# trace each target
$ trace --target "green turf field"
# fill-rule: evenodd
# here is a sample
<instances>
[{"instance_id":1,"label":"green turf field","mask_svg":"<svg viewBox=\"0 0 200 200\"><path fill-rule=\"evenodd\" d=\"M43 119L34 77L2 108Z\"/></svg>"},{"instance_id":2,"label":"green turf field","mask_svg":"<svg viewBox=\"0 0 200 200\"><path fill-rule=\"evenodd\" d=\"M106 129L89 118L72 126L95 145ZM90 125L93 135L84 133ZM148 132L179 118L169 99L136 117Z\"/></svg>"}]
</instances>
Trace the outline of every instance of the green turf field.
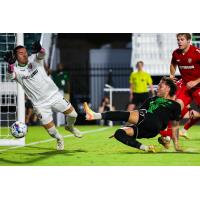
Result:
<instances>
[{"instance_id":1,"label":"green turf field","mask_svg":"<svg viewBox=\"0 0 200 200\"><path fill-rule=\"evenodd\" d=\"M26 138L26 142L27 146L23 147L0 147L0 165L3 166L200 166L200 126L195 126L189 130L191 140L180 139L180 143L185 152L181 153L178 153L173 150L173 146L167 151L162 148L162 146L157 143L157 138L139 140L146 144L155 144L158 153L148 153L137 150L119 143L116 139L107 139L118 127L118 126L110 128L111 127L93 126L79 126L80 130L84 131L84 137L80 139L73 136L65 131L63 127L58 128L60 132L65 136L65 150L61 152L56 151L56 142L52 140L42 127L29 127L29 131Z\"/></svg>"}]
</instances>

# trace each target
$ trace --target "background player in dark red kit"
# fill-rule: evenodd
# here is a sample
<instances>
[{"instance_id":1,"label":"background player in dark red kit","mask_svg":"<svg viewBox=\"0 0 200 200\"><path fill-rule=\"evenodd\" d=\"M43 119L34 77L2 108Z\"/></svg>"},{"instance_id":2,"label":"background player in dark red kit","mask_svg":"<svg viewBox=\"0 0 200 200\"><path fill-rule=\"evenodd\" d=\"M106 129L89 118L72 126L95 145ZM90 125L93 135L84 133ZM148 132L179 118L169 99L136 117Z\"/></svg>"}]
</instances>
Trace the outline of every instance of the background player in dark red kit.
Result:
<instances>
[{"instance_id":1,"label":"background player in dark red kit","mask_svg":"<svg viewBox=\"0 0 200 200\"><path fill-rule=\"evenodd\" d=\"M194 100L195 103L199 106L200 106L200 49L192 45L191 44L191 34L187 33L178 33L177 35L178 49L177 49L173 52L172 57L170 68L170 78L171 78L175 80L175 74L177 66L178 66L181 76L182 79L177 82L178 89L176 95L176 101L180 103L182 112L180 117L182 117L188 112L188 108L187 106ZM167 135L171 136L171 128L169 124L167 132L161 132L161 136L162 135L166 136ZM191 119L190 122L189 126L194 125L192 124L196 123L197 119Z\"/></svg>"}]
</instances>

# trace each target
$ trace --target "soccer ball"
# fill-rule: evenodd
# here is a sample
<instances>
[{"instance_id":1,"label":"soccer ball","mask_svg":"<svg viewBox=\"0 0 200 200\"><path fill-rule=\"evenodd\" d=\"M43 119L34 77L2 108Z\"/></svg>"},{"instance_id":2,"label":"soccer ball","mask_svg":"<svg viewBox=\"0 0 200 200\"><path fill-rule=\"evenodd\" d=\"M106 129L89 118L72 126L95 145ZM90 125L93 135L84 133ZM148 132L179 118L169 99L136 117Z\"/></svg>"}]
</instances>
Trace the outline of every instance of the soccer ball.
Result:
<instances>
[{"instance_id":1,"label":"soccer ball","mask_svg":"<svg viewBox=\"0 0 200 200\"><path fill-rule=\"evenodd\" d=\"M25 136L27 132L27 126L26 124L22 122L17 121L11 125L11 128L10 126L12 136L14 136L16 138L21 138Z\"/></svg>"}]
</instances>

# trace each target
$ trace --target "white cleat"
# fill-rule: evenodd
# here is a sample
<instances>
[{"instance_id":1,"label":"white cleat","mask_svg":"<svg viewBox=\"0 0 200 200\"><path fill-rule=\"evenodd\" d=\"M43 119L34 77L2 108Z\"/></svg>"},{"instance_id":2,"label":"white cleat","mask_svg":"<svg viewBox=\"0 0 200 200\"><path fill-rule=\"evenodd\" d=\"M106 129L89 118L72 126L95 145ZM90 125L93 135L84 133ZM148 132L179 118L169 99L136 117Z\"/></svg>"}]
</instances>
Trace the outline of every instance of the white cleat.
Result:
<instances>
[{"instance_id":1,"label":"white cleat","mask_svg":"<svg viewBox=\"0 0 200 200\"><path fill-rule=\"evenodd\" d=\"M66 126L65 129L70 132L76 137L78 138L82 138L83 136L81 132L76 128L74 127L70 127Z\"/></svg>"},{"instance_id":2,"label":"white cleat","mask_svg":"<svg viewBox=\"0 0 200 200\"><path fill-rule=\"evenodd\" d=\"M61 139L57 139L57 150L60 151L64 150L64 141L62 137Z\"/></svg>"}]
</instances>

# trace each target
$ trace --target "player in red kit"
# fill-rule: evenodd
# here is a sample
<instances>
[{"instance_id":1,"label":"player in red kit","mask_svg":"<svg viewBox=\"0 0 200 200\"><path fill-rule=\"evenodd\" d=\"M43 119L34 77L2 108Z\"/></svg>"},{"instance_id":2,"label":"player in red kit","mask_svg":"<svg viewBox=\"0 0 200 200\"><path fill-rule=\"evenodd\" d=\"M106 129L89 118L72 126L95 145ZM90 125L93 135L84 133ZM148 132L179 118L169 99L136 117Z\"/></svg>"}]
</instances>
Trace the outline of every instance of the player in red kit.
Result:
<instances>
[{"instance_id":1,"label":"player in red kit","mask_svg":"<svg viewBox=\"0 0 200 200\"><path fill-rule=\"evenodd\" d=\"M178 66L181 76L182 79L177 82L178 89L176 95L176 100L181 106L182 113L181 114L182 119L184 116L188 111L188 105L194 100L195 103L199 106L200 106L200 49L192 45L191 44L191 34L187 33L178 33L177 35L178 49L177 49L173 52L172 57L170 68L170 78L171 78L175 80L175 74L177 66ZM168 130L161 132L161 135L166 136L171 136L171 128L169 123ZM196 124L197 119L191 118L189 124L186 126L191 127L195 122Z\"/></svg>"}]
</instances>

